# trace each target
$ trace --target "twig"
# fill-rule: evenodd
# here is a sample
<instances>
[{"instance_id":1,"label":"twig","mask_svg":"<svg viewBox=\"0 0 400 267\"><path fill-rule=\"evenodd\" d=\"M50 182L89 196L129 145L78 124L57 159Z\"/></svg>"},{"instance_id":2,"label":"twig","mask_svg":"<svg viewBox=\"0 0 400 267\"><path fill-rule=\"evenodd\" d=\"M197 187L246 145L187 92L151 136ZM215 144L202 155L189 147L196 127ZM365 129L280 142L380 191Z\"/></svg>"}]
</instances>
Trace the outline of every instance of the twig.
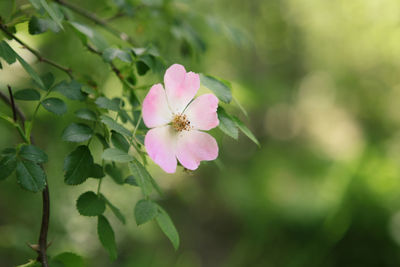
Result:
<instances>
[{"instance_id":1,"label":"twig","mask_svg":"<svg viewBox=\"0 0 400 267\"><path fill-rule=\"evenodd\" d=\"M134 41L129 35L124 32L120 31L112 26L108 24L108 22L96 16L95 14L88 11L78 6L68 2L64 0L56 0L54 1L66 7L80 15L87 18L88 19L101 26L115 36L121 39L122 40L127 42L132 45L136 45Z\"/></svg>"},{"instance_id":2,"label":"twig","mask_svg":"<svg viewBox=\"0 0 400 267\"><path fill-rule=\"evenodd\" d=\"M63 66L53 61L42 56L39 52L28 45L9 31L8 30L6 25L0 23L0 30L2 31L8 36L16 41L33 54L34 54L39 61L42 62L46 63L64 72L72 79L73 79L72 70L69 68Z\"/></svg>"},{"instance_id":3,"label":"twig","mask_svg":"<svg viewBox=\"0 0 400 267\"><path fill-rule=\"evenodd\" d=\"M41 262L43 267L49 267L47 256L47 236L49 227L50 207L50 199L48 183L46 178L46 185L42 193L43 205L42 221L41 226L39 238L39 246L37 251L39 255L37 260ZM18 117L19 117L23 128L24 126L26 117L21 110L15 103L13 96L11 87L8 84L8 89L10 97L9 99L4 93L0 91L0 98L7 104L12 108L14 121L16 122ZM33 136L31 136L31 143L34 144Z\"/></svg>"}]
</instances>

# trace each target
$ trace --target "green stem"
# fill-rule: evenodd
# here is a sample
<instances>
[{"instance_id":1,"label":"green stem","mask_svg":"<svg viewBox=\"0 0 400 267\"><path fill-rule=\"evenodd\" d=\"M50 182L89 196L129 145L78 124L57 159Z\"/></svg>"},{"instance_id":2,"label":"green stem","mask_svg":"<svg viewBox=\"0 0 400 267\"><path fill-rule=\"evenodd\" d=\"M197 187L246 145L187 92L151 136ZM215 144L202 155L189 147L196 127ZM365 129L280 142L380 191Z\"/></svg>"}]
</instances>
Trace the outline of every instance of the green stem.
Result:
<instances>
[{"instance_id":1,"label":"green stem","mask_svg":"<svg viewBox=\"0 0 400 267\"><path fill-rule=\"evenodd\" d=\"M18 130L18 132L21 136L24 141L25 142L29 144L30 143L24 132L19 124L15 122L14 121L13 119L2 113L0 113L0 118L7 122Z\"/></svg>"}]
</instances>

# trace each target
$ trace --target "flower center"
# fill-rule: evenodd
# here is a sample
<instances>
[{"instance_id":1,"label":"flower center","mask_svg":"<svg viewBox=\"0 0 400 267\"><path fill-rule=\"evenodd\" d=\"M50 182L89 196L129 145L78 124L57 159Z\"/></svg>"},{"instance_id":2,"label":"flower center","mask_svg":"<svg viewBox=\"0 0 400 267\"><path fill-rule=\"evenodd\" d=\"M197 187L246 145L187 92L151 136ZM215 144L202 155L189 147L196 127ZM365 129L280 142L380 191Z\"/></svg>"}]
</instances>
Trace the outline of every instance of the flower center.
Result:
<instances>
[{"instance_id":1,"label":"flower center","mask_svg":"<svg viewBox=\"0 0 400 267\"><path fill-rule=\"evenodd\" d=\"M190 122L187 117L186 115L182 114L177 114L173 116L172 124L173 128L177 131L180 132L184 130L188 131L191 129Z\"/></svg>"}]
</instances>

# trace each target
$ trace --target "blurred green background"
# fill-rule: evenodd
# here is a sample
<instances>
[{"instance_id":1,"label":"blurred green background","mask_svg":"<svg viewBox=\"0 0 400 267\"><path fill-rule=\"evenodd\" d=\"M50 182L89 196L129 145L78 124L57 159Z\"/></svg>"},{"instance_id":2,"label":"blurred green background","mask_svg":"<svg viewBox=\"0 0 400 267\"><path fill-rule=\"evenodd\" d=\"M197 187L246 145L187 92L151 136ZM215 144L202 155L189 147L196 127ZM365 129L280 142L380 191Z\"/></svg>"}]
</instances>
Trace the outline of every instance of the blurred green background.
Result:
<instances>
[{"instance_id":1,"label":"blurred green background","mask_svg":"<svg viewBox=\"0 0 400 267\"><path fill-rule=\"evenodd\" d=\"M47 166L51 197L50 256L65 251L75 252L83 256L89 266L227 266L400 266L400 79L400 2L396 0L337 0L331 1L309 0L200 0L194 1L142 0L143 7L134 11L132 17L123 17L113 20L111 24L129 33L140 45L155 44L168 64L181 63L189 70L216 75L232 82L234 95L249 112L248 119L233 105L227 108L242 118L261 141L261 149L242 135L238 142L214 130L220 149L220 168L213 163L204 164L195 172L189 175L181 170L169 176L154 164L149 169L166 193L159 201L171 215L181 236L181 248L176 252L154 222L137 227L133 217L133 208L140 195L139 189L127 185L121 188L106 177L102 189L104 194L117 205L128 218L126 227L109 215L115 231L119 253L118 261L110 262L107 254L98 241L96 231L96 219L80 216L75 207L76 197L88 190L95 190L97 183L94 179L76 187L63 184L62 166L64 158L75 146L61 141L62 130L73 118L72 112L80 105L68 100L69 114L61 119L42 110L34 131L38 145L48 153L50 160ZM36 255L25 243L35 243L39 232L41 211L41 196L23 191L12 177L0 183L0 266L13 266L24 263ZM101 58L88 52L68 27L64 32L29 36L26 23L18 25L18 36L50 58L82 73L90 74L108 96L119 96L122 86ZM8 83L18 90L30 85L30 80L21 67L15 64L0 71L0 83L2 91ZM102 17L109 17L116 12L111 1L101 0L72 1ZM61 80L65 74L36 62L33 56L14 42L9 43L41 73L52 71ZM13 129L0 123L0 149L19 142ZM149 74L138 80L139 85L163 81L158 75ZM95 158L99 162L100 144L95 142L90 145ZM98 28L112 44L124 44ZM32 113L32 105L20 103L27 115ZM9 108L1 103L0 110L10 113ZM75 16L78 20L88 23L85 19Z\"/></svg>"}]
</instances>

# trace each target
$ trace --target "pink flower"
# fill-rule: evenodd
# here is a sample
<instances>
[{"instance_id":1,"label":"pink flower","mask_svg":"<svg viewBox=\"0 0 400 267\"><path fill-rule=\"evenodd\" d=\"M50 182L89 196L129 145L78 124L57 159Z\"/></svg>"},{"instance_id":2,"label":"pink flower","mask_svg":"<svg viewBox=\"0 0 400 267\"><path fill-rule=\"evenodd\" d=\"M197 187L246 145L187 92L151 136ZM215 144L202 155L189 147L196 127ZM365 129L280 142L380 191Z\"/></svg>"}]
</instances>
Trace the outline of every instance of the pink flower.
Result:
<instances>
[{"instance_id":1,"label":"pink flower","mask_svg":"<svg viewBox=\"0 0 400 267\"><path fill-rule=\"evenodd\" d=\"M153 85L144 100L142 112L145 125L150 129L145 137L145 145L147 152L152 160L156 163L167 173L175 173L177 165L177 160L186 168L192 170L197 169L201 160L213 160L217 158L218 154L218 148L216 140L210 135L204 132L218 126L219 122L217 114L218 100L216 96L212 94L205 94L200 96L193 100L200 86L200 79L198 74L191 72L187 73L184 67L178 64L175 64L168 68L164 76L165 91L161 83Z\"/></svg>"}]
</instances>

